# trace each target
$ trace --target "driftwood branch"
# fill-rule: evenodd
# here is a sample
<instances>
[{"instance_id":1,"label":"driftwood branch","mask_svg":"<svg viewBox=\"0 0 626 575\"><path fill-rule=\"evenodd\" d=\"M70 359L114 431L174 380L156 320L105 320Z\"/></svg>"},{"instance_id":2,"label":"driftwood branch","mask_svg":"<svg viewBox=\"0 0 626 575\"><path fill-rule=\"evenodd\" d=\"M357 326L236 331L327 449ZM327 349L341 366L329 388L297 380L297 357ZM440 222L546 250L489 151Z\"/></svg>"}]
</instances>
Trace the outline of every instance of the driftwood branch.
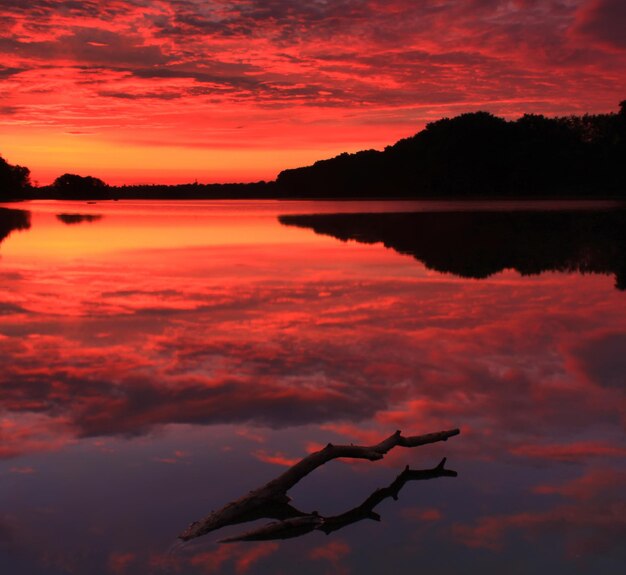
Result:
<instances>
[{"instance_id":1,"label":"driftwood branch","mask_svg":"<svg viewBox=\"0 0 626 575\"><path fill-rule=\"evenodd\" d=\"M297 537L318 530L328 534L365 519L380 521L380 517L373 509L387 498L398 499L399 493L406 483L410 481L431 479L441 477L456 477L457 473L452 470L445 469L445 457L435 468L424 470L412 470L407 466L389 486L376 490L360 505L342 514L328 517L322 517L316 512L303 516L270 523L260 528L235 536L220 540L219 543L226 543L244 541L257 541L283 539Z\"/></svg>"},{"instance_id":2,"label":"driftwood branch","mask_svg":"<svg viewBox=\"0 0 626 575\"><path fill-rule=\"evenodd\" d=\"M415 447L448 439L460 433L459 428L425 435L404 437L399 430L380 443L372 446L338 445L329 444L321 450L310 454L278 477L261 487L215 511L199 521L193 523L178 536L182 541L187 541L229 525L233 525L256 520L260 518L271 518L283 521L288 520L303 529L307 526L314 525L318 522L315 515L301 512L289 504L290 500L286 492L315 469L331 460L339 458L354 458L375 461L383 458L385 454L396 446ZM426 473L413 471L412 473ZM276 528L285 528L280 525Z\"/></svg>"}]
</instances>

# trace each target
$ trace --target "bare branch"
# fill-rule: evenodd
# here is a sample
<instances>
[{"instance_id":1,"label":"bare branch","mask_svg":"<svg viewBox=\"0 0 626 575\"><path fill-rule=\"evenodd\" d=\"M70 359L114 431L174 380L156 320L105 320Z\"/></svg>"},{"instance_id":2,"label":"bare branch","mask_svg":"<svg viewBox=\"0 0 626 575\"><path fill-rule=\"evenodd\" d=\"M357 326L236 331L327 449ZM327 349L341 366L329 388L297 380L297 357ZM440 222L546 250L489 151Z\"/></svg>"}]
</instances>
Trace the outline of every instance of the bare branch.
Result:
<instances>
[{"instance_id":1,"label":"bare branch","mask_svg":"<svg viewBox=\"0 0 626 575\"><path fill-rule=\"evenodd\" d=\"M286 519L283 521L272 522L260 528L252 530L243 534L220 540L219 543L225 543L245 541L260 541L292 538L304 535L318 529L323 525L324 519L316 513L294 518Z\"/></svg>"},{"instance_id":2,"label":"bare branch","mask_svg":"<svg viewBox=\"0 0 626 575\"><path fill-rule=\"evenodd\" d=\"M333 459L342 458L354 458L375 461L383 458L386 453L396 446L414 447L445 440L460 433L459 428L419 436L404 437L397 431L385 440L372 446L338 445L329 444L321 450L309 455L267 484L230 503L199 521L192 523L179 537L182 541L187 541L228 525L232 525L255 520L261 518L271 518L283 520L308 517L313 515L300 512L289 504L290 500L286 492L318 467Z\"/></svg>"},{"instance_id":3,"label":"bare branch","mask_svg":"<svg viewBox=\"0 0 626 575\"><path fill-rule=\"evenodd\" d=\"M342 514L336 516L325 518L322 524L318 529L328 534L358 521L365 519L371 519L376 521L380 521L380 516L374 512L374 508L380 504L384 499L389 498L397 500L400 491L408 481L419 480L426 480L441 477L456 477L458 473L452 470L445 469L446 457L435 468L424 470L412 470L407 466L388 487L379 489L374 492L360 505Z\"/></svg>"},{"instance_id":4,"label":"bare branch","mask_svg":"<svg viewBox=\"0 0 626 575\"><path fill-rule=\"evenodd\" d=\"M370 446L340 445L329 444L321 450L313 453L303 459L267 485L268 486L276 484L281 492L286 492L303 478L318 467L333 459L344 458L366 459L372 461L382 459L386 453L396 446L409 447L415 447L441 441L447 441L448 438L460 434L459 429L445 431L417 436L403 437L400 431L397 431L389 437L376 445Z\"/></svg>"},{"instance_id":5,"label":"bare branch","mask_svg":"<svg viewBox=\"0 0 626 575\"><path fill-rule=\"evenodd\" d=\"M337 516L323 517L315 512L309 515L270 523L260 528L235 536L220 540L219 543L226 543L244 541L257 541L285 539L301 536L316 530L329 534L351 524L367 519L380 521L380 517L374 510L384 499L389 498L398 499L399 493L407 482L415 480L424 480L442 477L457 477L457 472L445 468L445 457L435 468L423 470L412 470L407 466L389 486L375 490L365 501L358 506Z\"/></svg>"}]
</instances>

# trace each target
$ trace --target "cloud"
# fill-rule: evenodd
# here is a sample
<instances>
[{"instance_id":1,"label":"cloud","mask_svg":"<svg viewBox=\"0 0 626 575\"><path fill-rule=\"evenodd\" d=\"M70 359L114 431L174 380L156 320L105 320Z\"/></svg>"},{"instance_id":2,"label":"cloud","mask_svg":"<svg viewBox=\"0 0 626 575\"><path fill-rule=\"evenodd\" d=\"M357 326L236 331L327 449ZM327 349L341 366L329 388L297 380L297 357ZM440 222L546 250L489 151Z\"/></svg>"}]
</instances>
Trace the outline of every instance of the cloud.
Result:
<instances>
[{"instance_id":1,"label":"cloud","mask_svg":"<svg viewBox=\"0 0 626 575\"><path fill-rule=\"evenodd\" d=\"M579 501L592 501L597 499L608 498L610 499L620 492L620 487L626 479L626 472L620 470L609 468L599 468L590 470L586 474L562 484L544 485L538 485L532 490L536 493L541 494L557 494L567 498Z\"/></svg>"},{"instance_id":2,"label":"cloud","mask_svg":"<svg viewBox=\"0 0 626 575\"><path fill-rule=\"evenodd\" d=\"M573 278L563 273L522 279L511 270L484 281L467 282L429 272L412 259L375 246L350 244L339 249L326 237L306 248L307 266L301 266L304 251L233 245L196 249L186 259L176 247L180 226L165 235L169 248L127 252L106 262L67 261L54 268L22 270L22 276L2 275L11 299L4 317L0 342L0 401L10 425L2 428L2 457L58 448L83 437L144 435L171 424L247 424L256 435L259 428L280 429L311 424L322 425L351 440L380 440L381 429L415 429L416 420L424 431L460 426L470 440L450 449L467 457L574 461L618 458L623 451L617 440L624 421L622 390L599 382L593 370L601 369L605 384L619 370L622 296L605 276L584 276L572 290ZM292 453L278 454L265 448L259 457L288 464ZM97 226L83 230L104 232L111 223L106 217ZM151 262L153 272L146 275L137 258ZM79 293L67 278L84 279ZM200 232L183 233L183 246ZM184 279L173 283L172 268ZM581 344L580 333L589 336L589 344ZM595 430L600 426L608 432L599 438ZM371 276L381 265L386 275Z\"/></svg>"},{"instance_id":3,"label":"cloud","mask_svg":"<svg viewBox=\"0 0 626 575\"><path fill-rule=\"evenodd\" d=\"M443 520L443 514L438 508L406 508L401 511L402 516L410 520L418 522L437 522Z\"/></svg>"},{"instance_id":4,"label":"cloud","mask_svg":"<svg viewBox=\"0 0 626 575\"><path fill-rule=\"evenodd\" d=\"M626 28L626 5L620 0L590 0L582 5L577 15L573 31L587 38L616 49L622 50L626 48L626 38L624 32Z\"/></svg>"},{"instance_id":5,"label":"cloud","mask_svg":"<svg viewBox=\"0 0 626 575\"><path fill-rule=\"evenodd\" d=\"M21 475L31 475L36 473L36 472L35 468L31 467L12 467L10 468L9 469L9 473Z\"/></svg>"},{"instance_id":6,"label":"cloud","mask_svg":"<svg viewBox=\"0 0 626 575\"><path fill-rule=\"evenodd\" d=\"M235 562L235 573L238 575L242 575L249 572L251 568L265 558L270 556L278 550L279 546L277 543L269 542L271 543L264 543L244 550L240 550L239 556Z\"/></svg>"},{"instance_id":7,"label":"cloud","mask_svg":"<svg viewBox=\"0 0 626 575\"><path fill-rule=\"evenodd\" d=\"M124 575L130 571L130 566L136 561L136 553L128 552L122 553L116 552L110 554L108 563L110 572L115 575Z\"/></svg>"},{"instance_id":8,"label":"cloud","mask_svg":"<svg viewBox=\"0 0 626 575\"><path fill-rule=\"evenodd\" d=\"M17 74L19 74L25 70L24 68L13 68L2 66L0 64L0 80L2 80L8 78ZM14 109L17 110L17 108ZM9 109L11 108L6 108Z\"/></svg>"},{"instance_id":9,"label":"cloud","mask_svg":"<svg viewBox=\"0 0 626 575\"><path fill-rule=\"evenodd\" d=\"M14 57L31 58L42 63L53 61L67 65L73 65L106 66L110 68L164 65L167 61L158 46L142 46L143 40L136 36L128 36L105 30L94 28L72 27L62 36L55 39L40 41L25 41L15 38L0 38L0 52L10 52Z\"/></svg>"},{"instance_id":10,"label":"cloud","mask_svg":"<svg viewBox=\"0 0 626 575\"><path fill-rule=\"evenodd\" d=\"M337 565L339 561L351 552L350 546L345 541L337 540L314 548L309 551L309 559L316 561L322 560L329 561L334 565Z\"/></svg>"},{"instance_id":11,"label":"cloud","mask_svg":"<svg viewBox=\"0 0 626 575\"><path fill-rule=\"evenodd\" d=\"M11 302L4 302L0 301L0 316L18 314L25 313L26 309L20 306Z\"/></svg>"},{"instance_id":12,"label":"cloud","mask_svg":"<svg viewBox=\"0 0 626 575\"><path fill-rule=\"evenodd\" d=\"M243 546L231 544L227 545L223 545L214 551L211 551L198 553L189 559L189 564L200 569L204 573L211 574L223 572L220 570L224 564L233 563L234 571L237 575L244 575L264 559L272 555L279 549L279 544L272 542L265 542L249 546Z\"/></svg>"},{"instance_id":13,"label":"cloud","mask_svg":"<svg viewBox=\"0 0 626 575\"><path fill-rule=\"evenodd\" d=\"M536 488L537 493L558 493L568 498L575 499L574 503L560 504L542 511L528 511L506 515L494 515L481 517L472 525L456 524L453 528L453 536L467 547L498 551L506 548L505 536L509 533L522 534L533 540L554 535L560 536L566 553L571 556L588 555L598 555L619 549L626 534L626 502L623 496L623 488L624 474L612 469L594 471L583 477L553 488Z\"/></svg>"},{"instance_id":14,"label":"cloud","mask_svg":"<svg viewBox=\"0 0 626 575\"><path fill-rule=\"evenodd\" d=\"M255 457L261 461L272 464L288 467L292 466L299 462L302 459L299 457L293 458L287 457L284 453L280 452L274 453L269 453L264 450L258 450L253 453L254 457Z\"/></svg>"},{"instance_id":15,"label":"cloud","mask_svg":"<svg viewBox=\"0 0 626 575\"><path fill-rule=\"evenodd\" d=\"M626 371L626 356L619 351L626 349L626 333L620 331L597 334L593 337L588 338L583 344L578 346L572 351L573 361L578 364L587 377L599 386L622 391L626 391L624 375Z\"/></svg>"},{"instance_id":16,"label":"cloud","mask_svg":"<svg viewBox=\"0 0 626 575\"><path fill-rule=\"evenodd\" d=\"M613 457L617 458L626 456L626 449L619 446L605 443L588 441L569 444L557 445L544 445L538 444L526 445L522 445L511 448L511 454L527 457L554 461L575 462L579 462L593 458L606 457Z\"/></svg>"},{"instance_id":17,"label":"cloud","mask_svg":"<svg viewBox=\"0 0 626 575\"><path fill-rule=\"evenodd\" d=\"M4 106L14 111L14 129L65 133L84 130L92 132L98 141L111 137L110 131L133 149L141 148L135 134L149 132L146 138L175 144L181 134L216 132L220 135L213 147L254 145L262 150L278 144L291 150L296 138L303 138L302 146L329 153L366 146L381 146L414 132L430 120L453 113L484 108L511 116L522 112L565 113L614 109L624 94L619 72L626 70L626 60L620 50L607 51L587 41L591 34L619 46L623 10L619 1L573 2L513 2L462 0L439 2L359 0L299 3L290 0L254 1L167 1L129 0L76 2L45 0L23 3L12 0L0 3L0 16L6 24L0 42L3 66L0 70L0 90L9 96ZM244 115L251 129L233 130ZM272 170L289 167L277 163Z\"/></svg>"}]
</instances>

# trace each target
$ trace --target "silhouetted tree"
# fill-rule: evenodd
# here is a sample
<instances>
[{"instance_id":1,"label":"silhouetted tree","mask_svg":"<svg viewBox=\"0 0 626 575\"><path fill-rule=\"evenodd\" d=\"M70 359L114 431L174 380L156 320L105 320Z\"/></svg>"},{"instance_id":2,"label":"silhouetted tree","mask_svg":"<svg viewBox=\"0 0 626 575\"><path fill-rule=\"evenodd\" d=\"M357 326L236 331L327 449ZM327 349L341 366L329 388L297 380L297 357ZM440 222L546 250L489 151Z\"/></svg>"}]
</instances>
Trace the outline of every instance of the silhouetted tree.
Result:
<instances>
[{"instance_id":1,"label":"silhouetted tree","mask_svg":"<svg viewBox=\"0 0 626 575\"><path fill-rule=\"evenodd\" d=\"M85 177L73 174L66 173L55 180L52 185L51 188L55 198L64 199L106 199L110 197L110 193L109 188L105 182L98 178L87 176Z\"/></svg>"},{"instance_id":2,"label":"silhouetted tree","mask_svg":"<svg viewBox=\"0 0 626 575\"><path fill-rule=\"evenodd\" d=\"M0 201L11 201L27 199L29 191L31 187L30 180L30 170L22 166L10 164L0 156Z\"/></svg>"},{"instance_id":3,"label":"silhouetted tree","mask_svg":"<svg viewBox=\"0 0 626 575\"><path fill-rule=\"evenodd\" d=\"M283 195L291 197L446 197L567 196L624 194L626 190L626 171L622 168L626 155L626 100L618 113L550 118L539 115L526 115L515 121L507 121L486 112L467 113L453 118L445 118L429 124L422 131L379 152L372 150L338 156L306 167L282 171L277 178L277 187Z\"/></svg>"},{"instance_id":4,"label":"silhouetted tree","mask_svg":"<svg viewBox=\"0 0 626 575\"><path fill-rule=\"evenodd\" d=\"M196 182L188 184L170 185L149 184L145 185L126 185L110 188L111 196L116 199L242 199L246 198L261 199L272 199L280 197L280 193L274 182L259 181L252 183L231 183L201 184Z\"/></svg>"}]
</instances>

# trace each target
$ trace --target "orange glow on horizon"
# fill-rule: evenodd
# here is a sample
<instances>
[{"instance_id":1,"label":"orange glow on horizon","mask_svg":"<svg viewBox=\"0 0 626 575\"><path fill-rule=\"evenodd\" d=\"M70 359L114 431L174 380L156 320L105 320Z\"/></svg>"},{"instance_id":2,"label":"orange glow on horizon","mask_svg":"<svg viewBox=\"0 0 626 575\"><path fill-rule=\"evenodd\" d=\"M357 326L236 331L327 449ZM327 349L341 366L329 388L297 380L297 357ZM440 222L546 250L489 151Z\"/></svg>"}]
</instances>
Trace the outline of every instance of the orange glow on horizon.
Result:
<instances>
[{"instance_id":1,"label":"orange glow on horizon","mask_svg":"<svg viewBox=\"0 0 626 575\"><path fill-rule=\"evenodd\" d=\"M345 11L331 2L309 5L277 0L270 8L253 0L233 4L224 0L175 2L156 0L74 3L50 0L2 4L0 17L5 24L0 52L0 153L7 161L30 167L33 179L44 185L66 172L97 176L112 184L214 182L271 180L283 169L304 165L345 152L383 147L420 130L428 121L482 109L511 119L528 112L554 115L614 112L626 95L626 53L622 32L626 18L622 3L611 0L575 0L565 3L455 1L438 10L407 0L351 2Z\"/></svg>"}]
</instances>

